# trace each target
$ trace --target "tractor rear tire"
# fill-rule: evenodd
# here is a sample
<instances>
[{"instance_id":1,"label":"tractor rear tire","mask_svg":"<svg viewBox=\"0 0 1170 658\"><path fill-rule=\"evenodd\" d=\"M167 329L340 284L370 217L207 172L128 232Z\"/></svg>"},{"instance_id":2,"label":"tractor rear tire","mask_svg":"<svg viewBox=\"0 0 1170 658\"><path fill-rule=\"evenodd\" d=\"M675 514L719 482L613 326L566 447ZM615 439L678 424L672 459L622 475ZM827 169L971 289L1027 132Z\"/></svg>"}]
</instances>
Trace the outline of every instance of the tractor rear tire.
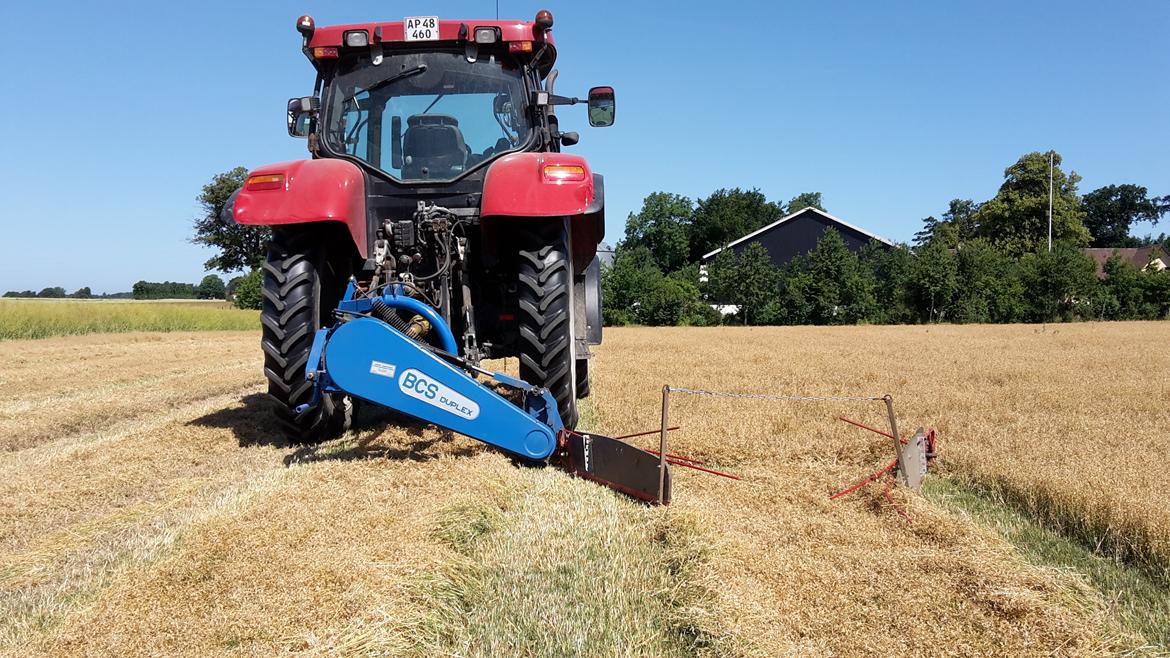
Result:
<instances>
[{"instance_id":1,"label":"tractor rear tire","mask_svg":"<svg viewBox=\"0 0 1170 658\"><path fill-rule=\"evenodd\" d=\"M316 330L332 324L331 311L339 301L351 272L348 261L337 254L344 249L330 250L328 236L313 228L274 229L268 247L266 261L263 266L262 344L269 395L275 402L275 415L292 444L314 444L341 434L348 429L352 419L353 403L348 397L335 394L323 394L320 402L300 413L295 412L297 407L312 402L313 386L303 375Z\"/></svg>"},{"instance_id":2,"label":"tractor rear tire","mask_svg":"<svg viewBox=\"0 0 1170 658\"><path fill-rule=\"evenodd\" d=\"M576 366L574 354L572 282L573 276L568 233L564 220L523 220L518 227L519 254L518 261L518 308L520 377L532 384L547 388L555 398L562 421L567 428L574 428L578 420Z\"/></svg>"}]
</instances>

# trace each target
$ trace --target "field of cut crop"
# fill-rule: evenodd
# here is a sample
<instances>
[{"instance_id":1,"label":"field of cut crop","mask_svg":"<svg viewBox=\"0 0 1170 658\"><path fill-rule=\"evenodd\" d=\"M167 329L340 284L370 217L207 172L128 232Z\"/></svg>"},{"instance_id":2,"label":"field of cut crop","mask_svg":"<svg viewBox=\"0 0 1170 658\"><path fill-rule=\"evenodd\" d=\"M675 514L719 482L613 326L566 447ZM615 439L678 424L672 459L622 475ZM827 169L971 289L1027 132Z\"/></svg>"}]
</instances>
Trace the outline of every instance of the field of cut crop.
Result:
<instances>
[{"instance_id":1,"label":"field of cut crop","mask_svg":"<svg viewBox=\"0 0 1170 658\"><path fill-rule=\"evenodd\" d=\"M862 478L891 458L887 440L835 420L842 415L880 427L885 409L877 403L793 403L673 395L673 449L743 477L740 482L676 470L674 505L652 509L551 469L520 467L468 438L366 412L361 429L319 447L289 447L273 434L262 392L256 332L102 334L0 343L0 656L522 655L541 656L1099 655L1127 651L1158 653L1170 640L1164 573L1170 561L1170 383L1170 322L1053 326L609 329L597 357L586 426L615 435L656 426L662 386L811 395L893 394L903 434L922 424L940 429L943 464L924 497L892 492L909 523L883 498L878 484L833 502L828 495ZM1155 589L1145 600L1116 594L1093 575L1018 547L986 520L1008 513L1055 539L1085 549L1093 564L1138 569Z\"/></svg>"}]
</instances>

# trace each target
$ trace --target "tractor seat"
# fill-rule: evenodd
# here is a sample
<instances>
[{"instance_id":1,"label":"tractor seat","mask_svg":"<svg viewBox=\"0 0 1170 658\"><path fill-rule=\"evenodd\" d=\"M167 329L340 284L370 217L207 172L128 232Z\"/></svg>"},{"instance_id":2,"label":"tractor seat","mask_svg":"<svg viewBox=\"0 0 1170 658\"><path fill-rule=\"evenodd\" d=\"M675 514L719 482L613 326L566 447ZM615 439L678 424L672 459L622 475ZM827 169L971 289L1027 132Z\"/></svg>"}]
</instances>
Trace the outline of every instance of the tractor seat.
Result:
<instances>
[{"instance_id":1,"label":"tractor seat","mask_svg":"<svg viewBox=\"0 0 1170 658\"><path fill-rule=\"evenodd\" d=\"M403 151L404 161L401 175L405 179L446 179L455 177L464 170L470 152L465 143L456 118L448 115L432 114L410 116L407 121L407 129L403 137Z\"/></svg>"}]
</instances>

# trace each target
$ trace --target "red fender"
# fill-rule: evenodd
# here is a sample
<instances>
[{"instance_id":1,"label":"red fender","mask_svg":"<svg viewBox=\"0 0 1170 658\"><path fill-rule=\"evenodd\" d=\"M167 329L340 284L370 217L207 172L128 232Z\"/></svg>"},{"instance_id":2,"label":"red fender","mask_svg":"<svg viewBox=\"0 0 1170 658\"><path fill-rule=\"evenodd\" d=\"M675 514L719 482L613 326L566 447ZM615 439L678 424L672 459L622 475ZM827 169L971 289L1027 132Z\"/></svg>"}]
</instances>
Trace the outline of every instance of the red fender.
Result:
<instances>
[{"instance_id":1,"label":"red fender","mask_svg":"<svg viewBox=\"0 0 1170 658\"><path fill-rule=\"evenodd\" d=\"M286 225L327 221L342 222L346 225L361 256L369 257L368 244L364 176L356 165L340 159L317 159L292 161L264 166L250 172L249 178L279 174L284 176L283 184L265 189L250 189L247 182L241 189L234 204L233 215L237 223L251 225Z\"/></svg>"},{"instance_id":2,"label":"red fender","mask_svg":"<svg viewBox=\"0 0 1170 658\"><path fill-rule=\"evenodd\" d=\"M560 153L525 152L504 156L490 166L485 178L481 210L481 217L505 216L512 217L549 217L582 215L591 207L595 195L593 174L582 156ZM583 171L578 180L558 180L545 175L545 168L552 166L580 167Z\"/></svg>"},{"instance_id":3,"label":"red fender","mask_svg":"<svg viewBox=\"0 0 1170 658\"><path fill-rule=\"evenodd\" d=\"M595 256L597 246L604 236L604 195L600 176L593 175L585 159L581 156L561 153L526 152L507 155L489 166L485 179L480 215L486 219L493 217L532 218L571 216L571 226L574 267L582 272ZM579 174L571 176L574 180L559 180L546 172L546 168L551 166L580 167Z\"/></svg>"}]
</instances>

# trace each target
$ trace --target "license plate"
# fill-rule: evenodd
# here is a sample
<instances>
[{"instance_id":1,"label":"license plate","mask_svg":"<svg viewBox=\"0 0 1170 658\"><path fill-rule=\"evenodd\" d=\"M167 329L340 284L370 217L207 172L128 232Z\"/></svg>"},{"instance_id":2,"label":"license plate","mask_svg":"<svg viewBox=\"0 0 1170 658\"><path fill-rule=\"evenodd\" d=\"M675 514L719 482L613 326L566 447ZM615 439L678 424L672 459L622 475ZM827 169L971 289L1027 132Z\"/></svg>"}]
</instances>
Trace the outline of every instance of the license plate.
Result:
<instances>
[{"instance_id":1,"label":"license plate","mask_svg":"<svg viewBox=\"0 0 1170 658\"><path fill-rule=\"evenodd\" d=\"M434 16L422 16L418 17L408 17L404 19L404 33L406 41L430 41L439 39L439 26L438 17Z\"/></svg>"}]
</instances>

